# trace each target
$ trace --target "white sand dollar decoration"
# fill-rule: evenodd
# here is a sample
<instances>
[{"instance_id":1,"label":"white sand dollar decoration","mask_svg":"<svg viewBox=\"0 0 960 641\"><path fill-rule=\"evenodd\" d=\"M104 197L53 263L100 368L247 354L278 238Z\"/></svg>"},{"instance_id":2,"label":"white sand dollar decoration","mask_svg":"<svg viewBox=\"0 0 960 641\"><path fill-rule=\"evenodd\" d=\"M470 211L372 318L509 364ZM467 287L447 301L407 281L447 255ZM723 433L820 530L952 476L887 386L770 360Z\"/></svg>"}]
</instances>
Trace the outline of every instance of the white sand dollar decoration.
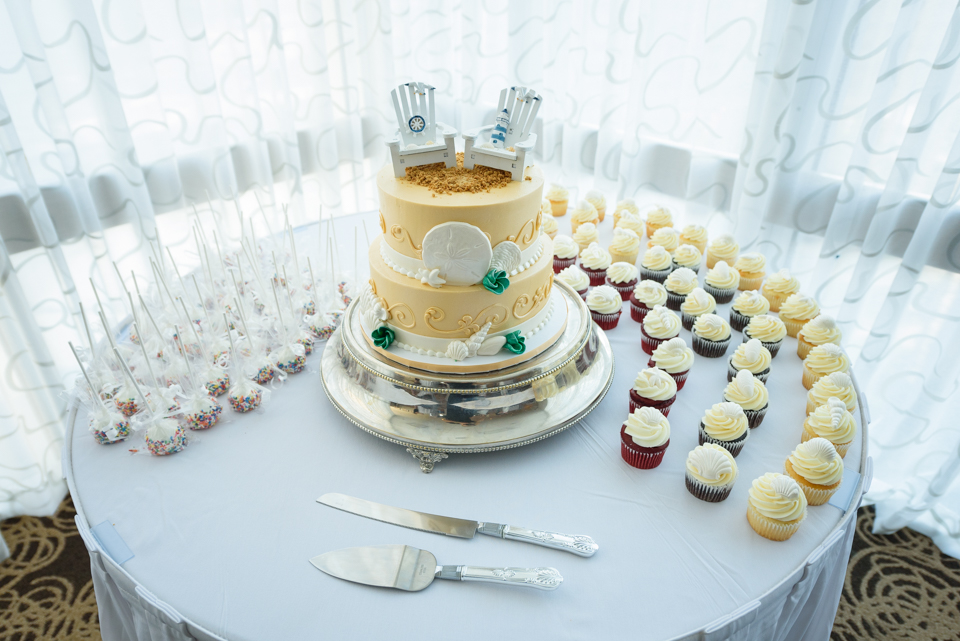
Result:
<instances>
[{"instance_id":1,"label":"white sand dollar decoration","mask_svg":"<svg viewBox=\"0 0 960 641\"><path fill-rule=\"evenodd\" d=\"M422 261L428 269L438 269L441 277L451 286L469 286L481 281L488 271L492 256L491 244L487 237L478 227L462 222L447 222L434 227L425 235L422 244Z\"/></svg>"}]
</instances>

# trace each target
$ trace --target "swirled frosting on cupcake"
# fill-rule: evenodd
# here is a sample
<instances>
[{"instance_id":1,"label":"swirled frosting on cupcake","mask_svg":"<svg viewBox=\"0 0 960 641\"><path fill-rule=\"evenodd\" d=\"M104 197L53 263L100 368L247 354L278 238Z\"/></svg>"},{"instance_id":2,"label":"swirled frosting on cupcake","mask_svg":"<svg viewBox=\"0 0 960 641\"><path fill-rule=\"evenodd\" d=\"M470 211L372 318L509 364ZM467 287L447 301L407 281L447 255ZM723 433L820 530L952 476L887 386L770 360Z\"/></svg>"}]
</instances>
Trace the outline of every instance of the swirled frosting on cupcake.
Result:
<instances>
[{"instance_id":1,"label":"swirled frosting on cupcake","mask_svg":"<svg viewBox=\"0 0 960 641\"><path fill-rule=\"evenodd\" d=\"M846 408L852 412L856 406L857 396L850 376L844 372L835 372L824 376L817 380L807 396L814 402L814 406L819 406L828 402L831 397L836 397L845 404Z\"/></svg>"},{"instance_id":2,"label":"swirled frosting on cupcake","mask_svg":"<svg viewBox=\"0 0 960 641\"><path fill-rule=\"evenodd\" d=\"M582 292L588 289L589 285L589 278L585 272L576 265L571 265L560 272L556 277L557 278L571 287L578 292Z\"/></svg>"},{"instance_id":3,"label":"swirled frosting on cupcake","mask_svg":"<svg viewBox=\"0 0 960 641\"><path fill-rule=\"evenodd\" d=\"M709 313L698 316L693 325L693 333L701 338L712 341L722 341L730 337L731 331L729 324L718 315Z\"/></svg>"},{"instance_id":4,"label":"swirled frosting on cupcake","mask_svg":"<svg viewBox=\"0 0 960 641\"><path fill-rule=\"evenodd\" d=\"M674 251L679 245L679 234L671 227L661 227L655 231L648 242L648 246L652 247L657 245L661 246L669 252Z\"/></svg>"},{"instance_id":5,"label":"swirled frosting on cupcake","mask_svg":"<svg viewBox=\"0 0 960 641\"><path fill-rule=\"evenodd\" d=\"M736 260L734 266L741 274L746 273L753 273L764 272L766 265L766 258L760 252L753 252L740 255Z\"/></svg>"},{"instance_id":6,"label":"swirled frosting on cupcake","mask_svg":"<svg viewBox=\"0 0 960 641\"><path fill-rule=\"evenodd\" d=\"M807 503L805 495L795 480L783 474L775 473L768 473L754 480L748 494L748 503L763 516L776 521L785 522L791 522L803 518L806 513Z\"/></svg>"},{"instance_id":7,"label":"swirled frosting on cupcake","mask_svg":"<svg viewBox=\"0 0 960 641\"><path fill-rule=\"evenodd\" d=\"M611 314L620 311L622 306L622 299L618 291L608 285L601 285L591 289L587 297L586 302L589 309L601 314Z\"/></svg>"},{"instance_id":8,"label":"swirled frosting on cupcake","mask_svg":"<svg viewBox=\"0 0 960 641\"><path fill-rule=\"evenodd\" d=\"M749 290L741 293L734 301L731 308L746 316L754 316L769 313L770 306L769 301L759 292L755 290Z\"/></svg>"},{"instance_id":9,"label":"swirled frosting on cupcake","mask_svg":"<svg viewBox=\"0 0 960 641\"><path fill-rule=\"evenodd\" d=\"M692 268L699 267L702 257L701 253L695 246L688 244L680 244L673 253L673 259L679 266Z\"/></svg>"},{"instance_id":10,"label":"swirled frosting on cupcake","mask_svg":"<svg viewBox=\"0 0 960 641\"><path fill-rule=\"evenodd\" d=\"M588 222L579 225L573 235L573 240L578 244L576 245L585 247L599 240L599 233L594 223Z\"/></svg>"},{"instance_id":11,"label":"swirled frosting on cupcake","mask_svg":"<svg viewBox=\"0 0 960 641\"><path fill-rule=\"evenodd\" d=\"M715 258L726 261L729 264L735 260L739 252L739 244L729 235L721 235L710 242L708 249L708 253Z\"/></svg>"},{"instance_id":12,"label":"swirled frosting on cupcake","mask_svg":"<svg viewBox=\"0 0 960 641\"><path fill-rule=\"evenodd\" d=\"M725 387L722 397L727 401L733 402L739 405L745 410L759 410L767 406L769 401L768 392L763 382L753 376L749 370L743 369L738 372L736 377Z\"/></svg>"},{"instance_id":13,"label":"swirled frosting on cupcake","mask_svg":"<svg viewBox=\"0 0 960 641\"><path fill-rule=\"evenodd\" d=\"M827 439L833 443L844 444L852 441L856 432L856 424L853 416L843 401L835 397L830 397L826 403L818 406L814 412L807 417L806 422L807 427L816 435Z\"/></svg>"},{"instance_id":14,"label":"swirled frosting on cupcake","mask_svg":"<svg viewBox=\"0 0 960 641\"><path fill-rule=\"evenodd\" d=\"M627 255L634 255L639 253L640 245L640 237L635 231L619 227L614 229L613 236L610 246L611 252Z\"/></svg>"},{"instance_id":15,"label":"swirled frosting on cupcake","mask_svg":"<svg viewBox=\"0 0 960 641\"><path fill-rule=\"evenodd\" d=\"M652 448L661 446L670 439L670 425L668 419L659 411L651 407L639 407L630 414L625 425L625 433L630 436L635 444L643 447Z\"/></svg>"},{"instance_id":16,"label":"swirled frosting on cupcake","mask_svg":"<svg viewBox=\"0 0 960 641\"><path fill-rule=\"evenodd\" d=\"M606 200L603 194L598 190L589 190L585 195L585 200L591 204L598 212L601 210L605 210L606 206Z\"/></svg>"},{"instance_id":17,"label":"swirled frosting on cupcake","mask_svg":"<svg viewBox=\"0 0 960 641\"><path fill-rule=\"evenodd\" d=\"M599 222L599 216L596 208L591 203L584 199L581 199L571 213L571 224L575 230L580 225L587 223L593 223L595 224Z\"/></svg>"},{"instance_id":18,"label":"swirled frosting on cupcake","mask_svg":"<svg viewBox=\"0 0 960 641\"><path fill-rule=\"evenodd\" d=\"M556 234L558 230L558 225L555 218L549 212L542 215L541 220L542 218L541 228L542 232L548 235ZM549 201L545 201L548 205L549 205Z\"/></svg>"},{"instance_id":19,"label":"swirled frosting on cupcake","mask_svg":"<svg viewBox=\"0 0 960 641\"><path fill-rule=\"evenodd\" d=\"M739 285L740 279L740 275L738 271L731 269L725 261L720 260L708 272L705 278L705 283L718 289L725 290L735 289Z\"/></svg>"},{"instance_id":20,"label":"swirled frosting on cupcake","mask_svg":"<svg viewBox=\"0 0 960 641\"><path fill-rule=\"evenodd\" d=\"M706 228L698 224L689 224L681 230L680 238L681 242L686 242L697 245L706 246L708 235Z\"/></svg>"},{"instance_id":21,"label":"swirled frosting on cupcake","mask_svg":"<svg viewBox=\"0 0 960 641\"><path fill-rule=\"evenodd\" d=\"M782 269L767 277L764 285L764 289L777 294L784 295L790 295L798 292L800 287L799 279L791 275L787 269Z\"/></svg>"},{"instance_id":22,"label":"swirled frosting on cupcake","mask_svg":"<svg viewBox=\"0 0 960 641\"><path fill-rule=\"evenodd\" d=\"M638 270L635 265L625 262L614 262L607 270L607 277L612 283L621 284L628 283L635 280L638 275Z\"/></svg>"},{"instance_id":23,"label":"swirled frosting on cupcake","mask_svg":"<svg viewBox=\"0 0 960 641\"><path fill-rule=\"evenodd\" d=\"M580 249L579 245L570 237L565 235L558 235L553 240L553 246L554 254L557 258L566 259L575 258L578 256Z\"/></svg>"},{"instance_id":24,"label":"swirled frosting on cupcake","mask_svg":"<svg viewBox=\"0 0 960 641\"><path fill-rule=\"evenodd\" d=\"M673 220L672 213L666 207L658 206L654 206L646 212L646 219L649 224L662 227L672 225Z\"/></svg>"},{"instance_id":25,"label":"swirled frosting on cupcake","mask_svg":"<svg viewBox=\"0 0 960 641\"><path fill-rule=\"evenodd\" d=\"M639 216L639 209L634 199L628 198L621 200L617 202L613 210L619 212L622 210L626 210L635 216Z\"/></svg>"},{"instance_id":26,"label":"swirled frosting on cupcake","mask_svg":"<svg viewBox=\"0 0 960 641\"><path fill-rule=\"evenodd\" d=\"M634 382L633 390L641 397L656 401L664 401L669 399L676 395L677 391L677 386L675 380L666 372L658 368L648 368L639 372Z\"/></svg>"},{"instance_id":27,"label":"swirled frosting on cupcake","mask_svg":"<svg viewBox=\"0 0 960 641\"><path fill-rule=\"evenodd\" d=\"M681 324L680 320L675 313L663 306L657 305L647 313L643 320L643 328L647 335L653 338L662 339L671 338L678 335L680 330Z\"/></svg>"},{"instance_id":28,"label":"swirled frosting on cupcake","mask_svg":"<svg viewBox=\"0 0 960 641\"><path fill-rule=\"evenodd\" d=\"M690 269L685 267L680 267L669 274L664 284L667 291L683 295L689 294L698 284L696 273Z\"/></svg>"},{"instance_id":29,"label":"swirled frosting on cupcake","mask_svg":"<svg viewBox=\"0 0 960 641\"><path fill-rule=\"evenodd\" d=\"M558 184L551 184L546 193L546 198L551 201L565 201L569 199L569 190L566 188Z\"/></svg>"},{"instance_id":30,"label":"swirled frosting on cupcake","mask_svg":"<svg viewBox=\"0 0 960 641\"><path fill-rule=\"evenodd\" d=\"M739 345L731 358L731 363L736 370L746 370L754 374L758 374L770 368L772 358L768 349L762 345L760 340L753 338L746 342Z\"/></svg>"},{"instance_id":31,"label":"swirled frosting on cupcake","mask_svg":"<svg viewBox=\"0 0 960 641\"><path fill-rule=\"evenodd\" d=\"M766 314L763 314L752 317L745 330L746 334L751 338L755 338L768 343L774 343L783 340L787 334L785 325L779 318Z\"/></svg>"},{"instance_id":32,"label":"swirled frosting on cupcake","mask_svg":"<svg viewBox=\"0 0 960 641\"><path fill-rule=\"evenodd\" d=\"M598 242L593 242L580 253L580 260L583 267L594 270L603 270L608 268L611 264L611 257L610 253L601 247Z\"/></svg>"},{"instance_id":33,"label":"swirled frosting on cupcake","mask_svg":"<svg viewBox=\"0 0 960 641\"><path fill-rule=\"evenodd\" d=\"M665 305L667 298L667 293L665 289L661 284L651 280L641 280L634 289L634 295L637 300L651 309L659 305Z\"/></svg>"},{"instance_id":34,"label":"swirled frosting on cupcake","mask_svg":"<svg viewBox=\"0 0 960 641\"><path fill-rule=\"evenodd\" d=\"M824 314L821 314L805 324L800 330L798 337L801 337L809 343L816 345L831 343L839 344L842 336L841 331L832 317Z\"/></svg>"},{"instance_id":35,"label":"swirled frosting on cupcake","mask_svg":"<svg viewBox=\"0 0 960 641\"><path fill-rule=\"evenodd\" d=\"M687 346L683 338L675 337L658 345L652 354L652 359L657 368L672 374L676 374L687 371L692 367L694 360L694 352Z\"/></svg>"},{"instance_id":36,"label":"swirled frosting on cupcake","mask_svg":"<svg viewBox=\"0 0 960 641\"><path fill-rule=\"evenodd\" d=\"M659 245L655 245L646 250L640 263L644 268L655 271L660 271L672 267L672 259L668 251Z\"/></svg>"},{"instance_id":37,"label":"swirled frosting on cupcake","mask_svg":"<svg viewBox=\"0 0 960 641\"><path fill-rule=\"evenodd\" d=\"M697 447L689 453L686 462L686 473L696 480L705 485L713 487L723 487L733 484L738 476L738 467L733 456L724 448L712 443L706 443Z\"/></svg>"},{"instance_id":38,"label":"swirled frosting on cupcake","mask_svg":"<svg viewBox=\"0 0 960 641\"><path fill-rule=\"evenodd\" d=\"M844 468L842 458L829 440L822 438L815 438L798 445L788 459L795 473L812 484L824 486L830 486L840 482L843 476Z\"/></svg>"},{"instance_id":39,"label":"swirled frosting on cupcake","mask_svg":"<svg viewBox=\"0 0 960 641\"><path fill-rule=\"evenodd\" d=\"M827 374L835 372L848 372L850 365L848 358L839 345L832 343L827 343L813 347L804 360L804 364L812 371L819 374Z\"/></svg>"},{"instance_id":40,"label":"swirled frosting on cupcake","mask_svg":"<svg viewBox=\"0 0 960 641\"><path fill-rule=\"evenodd\" d=\"M735 441L746 433L748 429L748 422L743 408L732 402L721 402L715 404L707 410L701 420L704 432L712 438L723 441Z\"/></svg>"},{"instance_id":41,"label":"swirled frosting on cupcake","mask_svg":"<svg viewBox=\"0 0 960 641\"><path fill-rule=\"evenodd\" d=\"M805 320L814 318L820 314L820 308L816 300L809 296L802 294L796 293L789 296L780 306L779 315L783 318L795 320Z\"/></svg>"},{"instance_id":42,"label":"swirled frosting on cupcake","mask_svg":"<svg viewBox=\"0 0 960 641\"><path fill-rule=\"evenodd\" d=\"M704 314L716 312L716 303L714 298L702 288L696 287L687 295L684 301L681 305L681 311L691 316L698 316Z\"/></svg>"},{"instance_id":43,"label":"swirled frosting on cupcake","mask_svg":"<svg viewBox=\"0 0 960 641\"><path fill-rule=\"evenodd\" d=\"M620 213L615 228L619 228L628 229L638 234L638 237L643 235L645 232L645 224L637 214L626 211Z\"/></svg>"}]
</instances>

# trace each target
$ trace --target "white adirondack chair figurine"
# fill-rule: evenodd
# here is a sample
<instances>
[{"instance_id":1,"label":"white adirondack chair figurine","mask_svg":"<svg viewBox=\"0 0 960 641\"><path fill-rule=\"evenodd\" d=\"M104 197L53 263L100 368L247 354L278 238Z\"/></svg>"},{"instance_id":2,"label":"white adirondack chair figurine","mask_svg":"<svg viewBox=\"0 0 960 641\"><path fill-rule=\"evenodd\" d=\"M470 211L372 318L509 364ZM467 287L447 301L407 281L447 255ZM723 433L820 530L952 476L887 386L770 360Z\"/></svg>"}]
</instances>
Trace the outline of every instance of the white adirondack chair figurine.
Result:
<instances>
[{"instance_id":1,"label":"white adirondack chair figurine","mask_svg":"<svg viewBox=\"0 0 960 641\"><path fill-rule=\"evenodd\" d=\"M495 124L474 129L462 133L465 140L464 167L470 169L477 165L487 166L511 172L512 180L522 181L525 167L529 164L525 155L536 145L536 135L531 130L542 102L542 98L535 90L520 86L515 86L501 91ZM475 144L481 133L490 131L490 139L488 143Z\"/></svg>"},{"instance_id":2,"label":"white adirondack chair figurine","mask_svg":"<svg viewBox=\"0 0 960 641\"><path fill-rule=\"evenodd\" d=\"M456 166L455 138L458 130L435 121L434 87L420 82L410 82L395 88L391 93L399 128L393 139L386 142L390 148L395 177L405 177L405 168L444 162L447 168ZM437 131L439 127L443 141L438 141Z\"/></svg>"}]
</instances>

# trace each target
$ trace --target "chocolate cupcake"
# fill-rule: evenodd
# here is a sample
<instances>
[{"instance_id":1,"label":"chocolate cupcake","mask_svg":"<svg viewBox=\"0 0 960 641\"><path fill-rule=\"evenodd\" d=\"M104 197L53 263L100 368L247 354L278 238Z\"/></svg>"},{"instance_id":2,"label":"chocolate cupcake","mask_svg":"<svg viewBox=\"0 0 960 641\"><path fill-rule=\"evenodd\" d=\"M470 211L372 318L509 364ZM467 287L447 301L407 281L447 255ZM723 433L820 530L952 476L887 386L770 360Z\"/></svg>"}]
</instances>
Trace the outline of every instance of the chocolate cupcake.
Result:
<instances>
[{"instance_id":1,"label":"chocolate cupcake","mask_svg":"<svg viewBox=\"0 0 960 641\"><path fill-rule=\"evenodd\" d=\"M784 324L779 318L767 314L763 314L752 317L749 323L743 330L743 340L745 342L751 339L757 339L761 341L764 347L768 349L772 357L776 357L782 343L787 334Z\"/></svg>"},{"instance_id":2,"label":"chocolate cupcake","mask_svg":"<svg viewBox=\"0 0 960 641\"><path fill-rule=\"evenodd\" d=\"M681 306L689 293L698 286L698 280L695 272L684 266L673 271L667 278L664 285L668 295L667 300L667 307L672 310L680 312Z\"/></svg>"},{"instance_id":3,"label":"chocolate cupcake","mask_svg":"<svg viewBox=\"0 0 960 641\"><path fill-rule=\"evenodd\" d=\"M724 355L730 342L731 333L729 324L716 314L703 314L697 318L693 326L693 350L699 355L710 358L718 358Z\"/></svg>"},{"instance_id":4,"label":"chocolate cupcake","mask_svg":"<svg viewBox=\"0 0 960 641\"><path fill-rule=\"evenodd\" d=\"M731 328L737 331L742 331L753 316L765 314L769 311L769 301L758 292L753 290L743 292L735 299L730 311L730 324Z\"/></svg>"},{"instance_id":5,"label":"chocolate cupcake","mask_svg":"<svg viewBox=\"0 0 960 641\"><path fill-rule=\"evenodd\" d=\"M737 457L742 450L750 434L747 419L741 407L733 402L722 402L714 405L706 411L700 422L699 431L699 444L712 443L726 449L733 457Z\"/></svg>"},{"instance_id":6,"label":"chocolate cupcake","mask_svg":"<svg viewBox=\"0 0 960 641\"><path fill-rule=\"evenodd\" d=\"M723 400L736 403L744 410L750 429L757 428L761 424L769 406L769 399L767 390L764 383L755 378L748 370L740 370L734 380L728 383L723 393Z\"/></svg>"},{"instance_id":7,"label":"chocolate cupcake","mask_svg":"<svg viewBox=\"0 0 960 641\"><path fill-rule=\"evenodd\" d=\"M724 447L711 443L706 443L697 447L688 454L686 461L685 483L688 490L695 497L706 502L721 502L729 496L738 477L738 467L732 455Z\"/></svg>"}]
</instances>

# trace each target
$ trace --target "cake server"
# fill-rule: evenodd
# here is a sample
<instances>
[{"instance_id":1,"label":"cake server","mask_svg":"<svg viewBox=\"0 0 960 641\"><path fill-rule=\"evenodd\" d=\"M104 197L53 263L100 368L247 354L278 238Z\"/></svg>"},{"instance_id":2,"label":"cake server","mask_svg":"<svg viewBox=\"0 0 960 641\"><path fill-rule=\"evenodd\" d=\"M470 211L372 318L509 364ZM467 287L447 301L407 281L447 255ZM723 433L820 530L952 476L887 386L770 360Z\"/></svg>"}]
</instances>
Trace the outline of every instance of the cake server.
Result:
<instances>
[{"instance_id":1,"label":"cake server","mask_svg":"<svg viewBox=\"0 0 960 641\"><path fill-rule=\"evenodd\" d=\"M393 588L408 591L419 591L430 585L435 578L463 581L480 581L535 588L542 590L555 590L564 580L556 569L548 567L525 568L511 567L498 568L450 565L439 566L433 553L406 545L390 545L346 548L326 553L310 559L311 564L327 574L337 578L367 585Z\"/></svg>"},{"instance_id":2,"label":"cake server","mask_svg":"<svg viewBox=\"0 0 960 641\"><path fill-rule=\"evenodd\" d=\"M317 499L319 503L364 517L408 528L451 536L470 539L477 533L512 540L525 542L569 552L586 557L592 556L598 550L598 546L591 537L584 535L572 535L531 529L509 525L467 520L424 513L380 504L366 500L337 493L328 493Z\"/></svg>"}]
</instances>

